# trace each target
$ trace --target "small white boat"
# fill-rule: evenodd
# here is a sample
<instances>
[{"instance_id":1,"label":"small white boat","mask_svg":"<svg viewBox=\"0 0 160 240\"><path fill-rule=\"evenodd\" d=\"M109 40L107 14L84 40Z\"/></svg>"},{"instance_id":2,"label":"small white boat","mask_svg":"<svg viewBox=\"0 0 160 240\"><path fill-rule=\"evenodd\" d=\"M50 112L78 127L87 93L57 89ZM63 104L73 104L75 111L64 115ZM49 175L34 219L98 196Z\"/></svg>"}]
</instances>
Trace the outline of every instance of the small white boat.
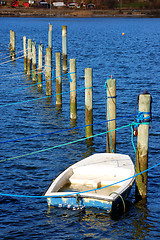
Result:
<instances>
[{"instance_id":1,"label":"small white boat","mask_svg":"<svg viewBox=\"0 0 160 240\"><path fill-rule=\"evenodd\" d=\"M131 159L128 155L112 153L98 153L84 159L74 164L68 168L57 177L51 184L47 190L44 195L47 196L48 205L51 205L57 207L66 207L72 209L81 209L89 207L94 207L107 210L107 212L110 212L126 199L129 193L134 182L134 178L135 172L134 165Z\"/></svg>"}]
</instances>

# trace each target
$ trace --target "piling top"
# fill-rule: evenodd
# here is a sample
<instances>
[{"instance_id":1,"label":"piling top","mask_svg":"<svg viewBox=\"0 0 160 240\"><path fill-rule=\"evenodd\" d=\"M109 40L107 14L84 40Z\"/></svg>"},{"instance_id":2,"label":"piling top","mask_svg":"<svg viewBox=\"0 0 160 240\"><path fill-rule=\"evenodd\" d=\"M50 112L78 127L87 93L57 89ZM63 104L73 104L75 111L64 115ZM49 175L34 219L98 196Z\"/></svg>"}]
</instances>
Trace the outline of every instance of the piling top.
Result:
<instances>
[{"instance_id":1,"label":"piling top","mask_svg":"<svg viewBox=\"0 0 160 240\"><path fill-rule=\"evenodd\" d=\"M107 80L107 87L110 88L115 86L116 84L116 79L111 79L113 78Z\"/></svg>"},{"instance_id":2,"label":"piling top","mask_svg":"<svg viewBox=\"0 0 160 240\"><path fill-rule=\"evenodd\" d=\"M52 31L52 27L53 27L50 23L49 25L49 31Z\"/></svg>"},{"instance_id":3,"label":"piling top","mask_svg":"<svg viewBox=\"0 0 160 240\"><path fill-rule=\"evenodd\" d=\"M140 112L144 112L144 114L145 116L150 114L150 110L151 96L148 92L147 94L140 94L139 97L139 110Z\"/></svg>"},{"instance_id":4,"label":"piling top","mask_svg":"<svg viewBox=\"0 0 160 240\"><path fill-rule=\"evenodd\" d=\"M64 25L62 27L62 36L67 36L67 27L68 26Z\"/></svg>"}]
</instances>

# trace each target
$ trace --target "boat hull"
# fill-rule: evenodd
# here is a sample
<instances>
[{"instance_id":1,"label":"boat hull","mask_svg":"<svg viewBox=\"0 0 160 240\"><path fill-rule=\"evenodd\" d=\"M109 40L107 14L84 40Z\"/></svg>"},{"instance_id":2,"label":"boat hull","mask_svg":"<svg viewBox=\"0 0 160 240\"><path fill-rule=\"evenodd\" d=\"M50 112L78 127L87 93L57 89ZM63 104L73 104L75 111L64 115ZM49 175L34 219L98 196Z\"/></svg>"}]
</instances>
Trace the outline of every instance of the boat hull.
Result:
<instances>
[{"instance_id":1,"label":"boat hull","mask_svg":"<svg viewBox=\"0 0 160 240\"><path fill-rule=\"evenodd\" d=\"M61 207L76 210L76 209L93 208L103 209L107 212L115 211L121 204L125 210L125 200L130 192L132 186L134 182L134 176L135 172L133 163L128 155L119 154L103 153L99 153L86 158L74 164L68 168L57 177L50 185L47 190L45 194L49 206Z\"/></svg>"},{"instance_id":2,"label":"boat hull","mask_svg":"<svg viewBox=\"0 0 160 240\"><path fill-rule=\"evenodd\" d=\"M65 208L75 210L81 210L87 208L95 208L102 209L108 212L110 212L112 207L112 202L110 201L98 200L100 199L85 198L85 197L77 199L76 197L64 198L65 197L59 198L54 198L51 197L47 198L48 205L51 206L62 208Z\"/></svg>"}]
</instances>

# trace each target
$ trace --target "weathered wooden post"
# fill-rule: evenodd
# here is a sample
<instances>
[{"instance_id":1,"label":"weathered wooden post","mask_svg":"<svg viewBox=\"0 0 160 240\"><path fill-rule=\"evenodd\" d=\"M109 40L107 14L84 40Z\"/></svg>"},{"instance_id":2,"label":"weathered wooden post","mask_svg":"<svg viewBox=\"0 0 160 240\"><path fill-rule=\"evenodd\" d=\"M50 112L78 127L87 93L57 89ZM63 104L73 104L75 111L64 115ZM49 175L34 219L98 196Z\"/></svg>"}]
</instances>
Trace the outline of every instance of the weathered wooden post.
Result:
<instances>
[{"instance_id":1,"label":"weathered wooden post","mask_svg":"<svg viewBox=\"0 0 160 240\"><path fill-rule=\"evenodd\" d=\"M66 73L67 71L67 26L63 25L62 28L62 49L63 63L63 72Z\"/></svg>"},{"instance_id":2,"label":"weathered wooden post","mask_svg":"<svg viewBox=\"0 0 160 240\"><path fill-rule=\"evenodd\" d=\"M15 59L15 32L11 30L10 32L11 36L11 43L10 47L11 55L13 62Z\"/></svg>"},{"instance_id":3,"label":"weathered wooden post","mask_svg":"<svg viewBox=\"0 0 160 240\"><path fill-rule=\"evenodd\" d=\"M32 42L32 69L33 83L36 83L37 81L37 68L36 53L36 43L34 42Z\"/></svg>"},{"instance_id":4,"label":"weathered wooden post","mask_svg":"<svg viewBox=\"0 0 160 240\"><path fill-rule=\"evenodd\" d=\"M10 51L11 51L12 48L12 30L10 30L10 45L9 46ZM10 53L12 53L10 52Z\"/></svg>"},{"instance_id":5,"label":"weathered wooden post","mask_svg":"<svg viewBox=\"0 0 160 240\"><path fill-rule=\"evenodd\" d=\"M27 44L26 40L26 36L23 36L23 45L24 59L24 70L27 71L27 49L26 44Z\"/></svg>"},{"instance_id":6,"label":"weathered wooden post","mask_svg":"<svg viewBox=\"0 0 160 240\"><path fill-rule=\"evenodd\" d=\"M51 96L52 94L52 84L51 75L52 77L51 70L51 53L50 48L46 48L46 55L45 70L46 86L46 96Z\"/></svg>"},{"instance_id":7,"label":"weathered wooden post","mask_svg":"<svg viewBox=\"0 0 160 240\"><path fill-rule=\"evenodd\" d=\"M41 89L42 87L42 74L43 60L43 44L41 44L39 45L38 60L38 89Z\"/></svg>"},{"instance_id":8,"label":"weathered wooden post","mask_svg":"<svg viewBox=\"0 0 160 240\"><path fill-rule=\"evenodd\" d=\"M77 118L77 104L76 83L76 60L74 59L70 59L70 78L72 81L70 83L70 117L72 120L76 120Z\"/></svg>"},{"instance_id":9,"label":"weathered wooden post","mask_svg":"<svg viewBox=\"0 0 160 240\"><path fill-rule=\"evenodd\" d=\"M27 76L30 77L31 77L31 66L32 52L32 40L30 39L28 39L28 52L27 56L28 54L27 59Z\"/></svg>"},{"instance_id":10,"label":"weathered wooden post","mask_svg":"<svg viewBox=\"0 0 160 240\"><path fill-rule=\"evenodd\" d=\"M140 94L139 97L139 109L140 123L138 127L137 146L136 168L136 172L137 174L141 172L146 170L148 167L148 151L149 133L149 129L151 101L151 97L149 93L145 93L147 94ZM147 172L144 172L136 177L136 200L145 199L147 196Z\"/></svg>"},{"instance_id":11,"label":"weathered wooden post","mask_svg":"<svg viewBox=\"0 0 160 240\"><path fill-rule=\"evenodd\" d=\"M116 131L112 131L115 129L116 129L116 120L112 120L115 119L116 119L116 80L111 78L112 79L108 79L107 82L106 86L107 88L107 107L106 105L107 113L107 130L109 131L108 134L106 143L106 151L111 153L112 152L116 153Z\"/></svg>"},{"instance_id":12,"label":"weathered wooden post","mask_svg":"<svg viewBox=\"0 0 160 240\"><path fill-rule=\"evenodd\" d=\"M55 54L56 70L56 106L57 104L60 108L62 105L62 88L61 73L61 54L62 53L58 52Z\"/></svg>"},{"instance_id":13,"label":"weathered wooden post","mask_svg":"<svg viewBox=\"0 0 160 240\"><path fill-rule=\"evenodd\" d=\"M93 134L93 102L92 85L92 68L86 68L85 71L85 125L91 125L85 127L85 134L86 138L92 136Z\"/></svg>"},{"instance_id":14,"label":"weathered wooden post","mask_svg":"<svg viewBox=\"0 0 160 240\"><path fill-rule=\"evenodd\" d=\"M52 26L53 25L49 24L49 28L48 37L48 48L51 48L52 50Z\"/></svg>"}]
</instances>

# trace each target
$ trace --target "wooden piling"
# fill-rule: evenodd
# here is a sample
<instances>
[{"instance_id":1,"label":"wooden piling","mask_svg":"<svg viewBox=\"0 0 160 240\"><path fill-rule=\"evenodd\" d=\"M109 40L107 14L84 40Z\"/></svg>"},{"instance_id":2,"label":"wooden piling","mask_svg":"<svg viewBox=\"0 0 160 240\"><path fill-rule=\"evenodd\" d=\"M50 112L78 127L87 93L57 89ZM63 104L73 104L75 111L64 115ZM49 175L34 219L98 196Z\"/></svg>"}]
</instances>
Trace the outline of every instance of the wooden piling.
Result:
<instances>
[{"instance_id":1,"label":"wooden piling","mask_svg":"<svg viewBox=\"0 0 160 240\"><path fill-rule=\"evenodd\" d=\"M70 78L72 81L70 83L70 119L75 120L77 119L77 101L76 86L76 60L74 59L70 59Z\"/></svg>"},{"instance_id":2,"label":"wooden piling","mask_svg":"<svg viewBox=\"0 0 160 240\"><path fill-rule=\"evenodd\" d=\"M48 37L48 48L52 48L52 26L53 25L49 24L49 28Z\"/></svg>"},{"instance_id":3,"label":"wooden piling","mask_svg":"<svg viewBox=\"0 0 160 240\"><path fill-rule=\"evenodd\" d=\"M9 48L11 52L12 46L12 30L10 30L10 43Z\"/></svg>"},{"instance_id":4,"label":"wooden piling","mask_svg":"<svg viewBox=\"0 0 160 240\"><path fill-rule=\"evenodd\" d=\"M23 36L23 45L24 59L24 70L27 71L27 46L26 48L27 43L26 40L27 42L26 37L27 36Z\"/></svg>"},{"instance_id":5,"label":"wooden piling","mask_svg":"<svg viewBox=\"0 0 160 240\"><path fill-rule=\"evenodd\" d=\"M34 84L35 83L37 82L37 67L36 52L36 43L34 42L32 42L32 76L33 80L32 78Z\"/></svg>"},{"instance_id":6,"label":"wooden piling","mask_svg":"<svg viewBox=\"0 0 160 240\"><path fill-rule=\"evenodd\" d=\"M62 49L63 63L63 72L66 73L67 71L67 26L63 25L62 28Z\"/></svg>"},{"instance_id":7,"label":"wooden piling","mask_svg":"<svg viewBox=\"0 0 160 240\"><path fill-rule=\"evenodd\" d=\"M61 73L61 54L62 53L58 52L55 54L56 70L56 106L57 104L59 108L60 107L62 106L62 88Z\"/></svg>"},{"instance_id":8,"label":"wooden piling","mask_svg":"<svg viewBox=\"0 0 160 240\"><path fill-rule=\"evenodd\" d=\"M41 44L39 45L38 60L38 89L41 89L42 87L42 75L43 61L43 44Z\"/></svg>"},{"instance_id":9,"label":"wooden piling","mask_svg":"<svg viewBox=\"0 0 160 240\"><path fill-rule=\"evenodd\" d=\"M11 40L9 41L11 41L10 46L11 57L14 62L15 58L15 32L11 30L10 32L11 36L10 35Z\"/></svg>"},{"instance_id":10,"label":"wooden piling","mask_svg":"<svg viewBox=\"0 0 160 240\"><path fill-rule=\"evenodd\" d=\"M50 48L46 48L46 55L45 70L46 86L46 96L51 96L52 94L52 83L51 76L52 78L51 69L51 52Z\"/></svg>"},{"instance_id":11,"label":"wooden piling","mask_svg":"<svg viewBox=\"0 0 160 240\"><path fill-rule=\"evenodd\" d=\"M116 120L112 120L115 119L116 119L116 80L111 78L107 80L107 104L106 108L107 110L107 130L109 131L107 135L106 148L106 152L112 153L113 151L115 154L116 150L116 131L112 131L115 129L116 129Z\"/></svg>"},{"instance_id":12,"label":"wooden piling","mask_svg":"<svg viewBox=\"0 0 160 240\"><path fill-rule=\"evenodd\" d=\"M85 71L85 125L89 125L90 125L91 126L87 126L85 129L85 134L86 138L91 136L93 135L93 101L92 86L92 68L86 68ZM92 125L91 125L89 124L92 124Z\"/></svg>"},{"instance_id":13,"label":"wooden piling","mask_svg":"<svg viewBox=\"0 0 160 240\"><path fill-rule=\"evenodd\" d=\"M148 151L149 133L149 129L150 113L151 105L150 107L151 102L151 98L150 94L146 93L148 94L143 94L139 95L139 113L141 113L144 118L138 127L137 146L136 166L136 172L137 174L147 169L148 167ZM136 177L136 200L145 199L146 199L147 195L147 172L141 174Z\"/></svg>"},{"instance_id":14,"label":"wooden piling","mask_svg":"<svg viewBox=\"0 0 160 240\"><path fill-rule=\"evenodd\" d=\"M30 77L31 77L31 67L32 53L32 40L30 39L28 39L28 47L27 62L27 76Z\"/></svg>"}]
</instances>

